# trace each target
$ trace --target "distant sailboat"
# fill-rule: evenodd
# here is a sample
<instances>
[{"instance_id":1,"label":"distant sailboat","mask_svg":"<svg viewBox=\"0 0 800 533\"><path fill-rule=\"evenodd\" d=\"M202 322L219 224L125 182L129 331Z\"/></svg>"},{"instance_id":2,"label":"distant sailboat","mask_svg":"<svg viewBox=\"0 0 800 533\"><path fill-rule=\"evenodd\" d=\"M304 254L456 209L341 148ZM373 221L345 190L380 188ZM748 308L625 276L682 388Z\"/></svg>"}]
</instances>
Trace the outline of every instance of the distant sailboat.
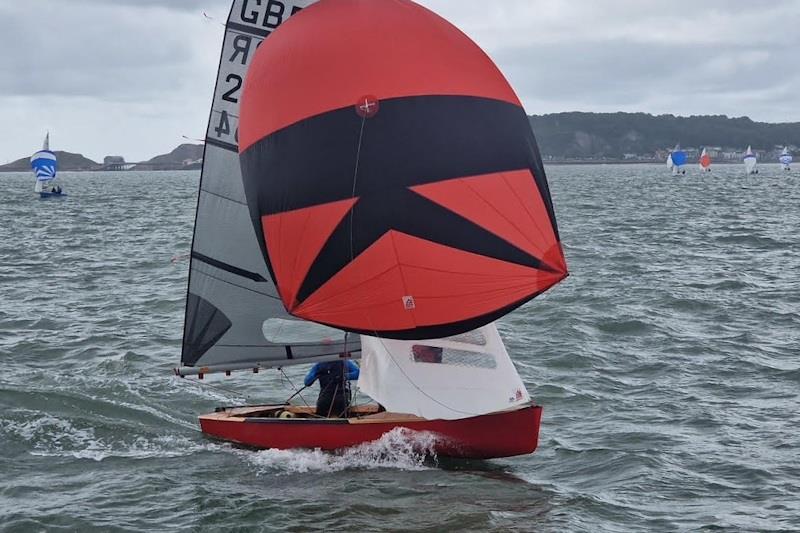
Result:
<instances>
[{"instance_id":1,"label":"distant sailboat","mask_svg":"<svg viewBox=\"0 0 800 533\"><path fill-rule=\"evenodd\" d=\"M42 198L65 195L59 185L55 185L54 182L57 176L57 158L54 152L50 151L49 144L49 131L44 140L43 149L35 153L31 158L31 167L36 177L36 182L34 190Z\"/></svg>"},{"instance_id":2,"label":"distant sailboat","mask_svg":"<svg viewBox=\"0 0 800 533\"><path fill-rule=\"evenodd\" d=\"M703 148L699 161L700 170L704 172L711 172L711 159L707 152L706 148Z\"/></svg>"},{"instance_id":3,"label":"distant sailboat","mask_svg":"<svg viewBox=\"0 0 800 533\"><path fill-rule=\"evenodd\" d=\"M748 146L747 150L743 159L744 164L745 168L747 174L758 174L757 163L757 159L750 146Z\"/></svg>"},{"instance_id":4,"label":"distant sailboat","mask_svg":"<svg viewBox=\"0 0 800 533\"><path fill-rule=\"evenodd\" d=\"M792 155L788 152L788 147L784 147L784 148L779 158L779 162L781 163L782 167L785 171L790 171L791 167L790 166L793 160Z\"/></svg>"},{"instance_id":5,"label":"distant sailboat","mask_svg":"<svg viewBox=\"0 0 800 533\"><path fill-rule=\"evenodd\" d=\"M683 168L687 160L686 152L680 149L680 145L676 144L675 148L673 150L670 154L669 160L672 164L672 174L675 175L681 174L685 174L687 172ZM667 166L669 167L669 161Z\"/></svg>"}]
</instances>

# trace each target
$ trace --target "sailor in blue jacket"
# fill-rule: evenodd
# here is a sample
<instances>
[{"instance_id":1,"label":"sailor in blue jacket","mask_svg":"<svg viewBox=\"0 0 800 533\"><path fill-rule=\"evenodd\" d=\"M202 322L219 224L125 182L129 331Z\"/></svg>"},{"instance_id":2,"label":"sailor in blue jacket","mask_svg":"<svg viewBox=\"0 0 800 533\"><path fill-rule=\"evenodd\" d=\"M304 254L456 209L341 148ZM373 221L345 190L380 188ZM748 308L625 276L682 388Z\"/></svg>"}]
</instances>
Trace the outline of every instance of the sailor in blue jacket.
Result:
<instances>
[{"instance_id":1,"label":"sailor in blue jacket","mask_svg":"<svg viewBox=\"0 0 800 533\"><path fill-rule=\"evenodd\" d=\"M338 417L346 415L351 399L350 380L357 380L359 376L359 367L349 359L329 362L318 363L313 366L307 374L304 380L305 387L311 386L318 379L320 383L320 393L317 400L316 411L317 415L328 417Z\"/></svg>"}]
</instances>

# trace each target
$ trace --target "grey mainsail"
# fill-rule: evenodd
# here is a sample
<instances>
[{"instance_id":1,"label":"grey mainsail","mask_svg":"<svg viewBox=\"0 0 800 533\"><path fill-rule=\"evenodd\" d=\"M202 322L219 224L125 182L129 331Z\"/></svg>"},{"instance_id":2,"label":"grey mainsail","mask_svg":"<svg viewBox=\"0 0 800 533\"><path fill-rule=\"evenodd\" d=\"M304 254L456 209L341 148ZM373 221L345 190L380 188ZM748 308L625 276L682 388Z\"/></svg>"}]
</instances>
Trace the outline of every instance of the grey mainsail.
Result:
<instances>
[{"instance_id":1,"label":"grey mainsail","mask_svg":"<svg viewBox=\"0 0 800 533\"><path fill-rule=\"evenodd\" d=\"M227 23L214 96L206 138L204 158L191 255L181 365L176 371L180 375L227 371L248 368L281 366L335 359L344 351L353 352L360 349L358 336L335 329L295 319L287 313L278 295L257 241L244 195L238 155L238 123L239 101L245 75L258 45L287 18L317 0L234 0Z\"/></svg>"}]
</instances>

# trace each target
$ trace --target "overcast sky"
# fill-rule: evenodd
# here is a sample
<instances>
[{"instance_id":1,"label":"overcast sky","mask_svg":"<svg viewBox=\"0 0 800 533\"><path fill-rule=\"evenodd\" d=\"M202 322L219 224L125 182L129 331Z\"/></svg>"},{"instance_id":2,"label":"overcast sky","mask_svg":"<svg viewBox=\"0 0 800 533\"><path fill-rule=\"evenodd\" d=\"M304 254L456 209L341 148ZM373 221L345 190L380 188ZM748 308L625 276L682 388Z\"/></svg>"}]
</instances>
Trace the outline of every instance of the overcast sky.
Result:
<instances>
[{"instance_id":1,"label":"overcast sky","mask_svg":"<svg viewBox=\"0 0 800 533\"><path fill-rule=\"evenodd\" d=\"M755 120L774 122L800 121L800 0L696 0L420 0L424 4L460 27L490 54L518 92L529 114L569 111L643 111L653 113L746 115ZM203 11L223 22L229 10L230 0L0 0L0 164L27 155L40 145L46 128L51 131L53 149L80 152L96 161L109 154L122 155L131 162L169 151L183 141L182 135L199 138L204 135L224 28L202 16Z\"/></svg>"}]
</instances>

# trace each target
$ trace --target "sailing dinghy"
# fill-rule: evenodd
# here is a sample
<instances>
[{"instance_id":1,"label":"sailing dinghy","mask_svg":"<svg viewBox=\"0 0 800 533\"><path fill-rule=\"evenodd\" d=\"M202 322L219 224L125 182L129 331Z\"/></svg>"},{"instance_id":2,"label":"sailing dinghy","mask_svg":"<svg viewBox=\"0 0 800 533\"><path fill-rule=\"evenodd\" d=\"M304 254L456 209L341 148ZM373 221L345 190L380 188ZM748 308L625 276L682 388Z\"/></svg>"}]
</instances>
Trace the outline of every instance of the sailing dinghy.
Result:
<instances>
[{"instance_id":1,"label":"sailing dinghy","mask_svg":"<svg viewBox=\"0 0 800 533\"><path fill-rule=\"evenodd\" d=\"M757 159L750 146L749 145L743 158L743 162L745 167L746 174L758 174L757 163Z\"/></svg>"},{"instance_id":2,"label":"sailing dinghy","mask_svg":"<svg viewBox=\"0 0 800 533\"><path fill-rule=\"evenodd\" d=\"M683 167L686 163L687 159L687 155L685 151L681 150L680 145L677 143L675 147L669 155L668 162L668 166L672 171L672 175L679 175L677 174L685 175L686 171Z\"/></svg>"},{"instance_id":3,"label":"sailing dinghy","mask_svg":"<svg viewBox=\"0 0 800 533\"><path fill-rule=\"evenodd\" d=\"M701 155L699 159L699 167L702 172L711 172L711 158L708 154L706 148L703 148Z\"/></svg>"},{"instance_id":4,"label":"sailing dinghy","mask_svg":"<svg viewBox=\"0 0 800 533\"><path fill-rule=\"evenodd\" d=\"M31 167L36 177L36 181L34 191L39 194L41 198L61 197L66 195L62 190L61 186L55 184L58 166L56 153L50 151L49 142L49 133L48 131L44 140L42 150L35 152L31 158Z\"/></svg>"},{"instance_id":5,"label":"sailing dinghy","mask_svg":"<svg viewBox=\"0 0 800 533\"><path fill-rule=\"evenodd\" d=\"M408 0L331 0L284 2L280 13L246 0L235 0L228 21L207 137L191 258L180 376L282 367L352 357L363 360L359 388L380 404L354 406L340 418L317 416L313 408L288 404L224 408L200 417L201 429L210 436L258 448L315 448L334 450L372 441L397 430L433 435L438 455L486 458L532 453L537 446L541 408L533 404L493 322L552 287L568 275L540 154L523 107L498 68L469 38L440 17Z\"/></svg>"},{"instance_id":6,"label":"sailing dinghy","mask_svg":"<svg viewBox=\"0 0 800 533\"><path fill-rule=\"evenodd\" d=\"M784 147L783 151L779 157L779 162L781 163L783 170L787 171L791 171L791 164L793 160L792 156L789 152L788 147Z\"/></svg>"}]
</instances>

